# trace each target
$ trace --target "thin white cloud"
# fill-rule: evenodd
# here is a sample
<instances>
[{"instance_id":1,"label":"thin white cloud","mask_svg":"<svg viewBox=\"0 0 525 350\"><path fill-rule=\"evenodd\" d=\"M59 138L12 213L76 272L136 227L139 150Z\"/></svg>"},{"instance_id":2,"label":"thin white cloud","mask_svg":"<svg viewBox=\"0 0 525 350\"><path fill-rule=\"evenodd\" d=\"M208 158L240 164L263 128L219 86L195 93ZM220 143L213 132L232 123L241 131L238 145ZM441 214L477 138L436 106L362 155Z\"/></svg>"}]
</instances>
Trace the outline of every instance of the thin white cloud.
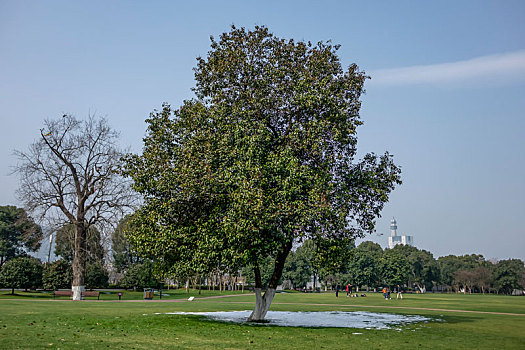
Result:
<instances>
[{"instance_id":1,"label":"thin white cloud","mask_svg":"<svg viewBox=\"0 0 525 350\"><path fill-rule=\"evenodd\" d=\"M422 84L455 85L461 85L474 83L478 84L498 84L496 85L525 81L525 49L520 51L479 57L463 61L454 62L430 65L423 65L400 68L376 70L370 73L371 77L370 85L375 86L398 86Z\"/></svg>"}]
</instances>

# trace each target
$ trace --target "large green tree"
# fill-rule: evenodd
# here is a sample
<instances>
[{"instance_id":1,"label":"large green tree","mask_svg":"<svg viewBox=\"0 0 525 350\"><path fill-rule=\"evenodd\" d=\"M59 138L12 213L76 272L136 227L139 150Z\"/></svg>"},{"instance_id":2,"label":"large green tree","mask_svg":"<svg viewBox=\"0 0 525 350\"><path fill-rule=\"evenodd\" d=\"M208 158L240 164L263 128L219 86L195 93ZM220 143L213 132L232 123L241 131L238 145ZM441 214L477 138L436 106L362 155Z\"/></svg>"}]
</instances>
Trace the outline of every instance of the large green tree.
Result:
<instances>
[{"instance_id":1,"label":"large green tree","mask_svg":"<svg viewBox=\"0 0 525 350\"><path fill-rule=\"evenodd\" d=\"M294 253L289 255L284 266L283 279L287 279L290 280L295 288L301 287L305 287L315 273L314 260L315 262L315 245L310 244L311 240L308 240L298 247Z\"/></svg>"},{"instance_id":2,"label":"large green tree","mask_svg":"<svg viewBox=\"0 0 525 350\"><path fill-rule=\"evenodd\" d=\"M523 261L519 259L508 259L499 261L494 267L494 284L500 293L511 294L514 289L519 289L521 286L521 279L523 274L525 270L525 266Z\"/></svg>"},{"instance_id":3,"label":"large green tree","mask_svg":"<svg viewBox=\"0 0 525 350\"><path fill-rule=\"evenodd\" d=\"M14 206L0 206L0 270L5 262L20 255L25 255L25 250L31 251L35 251L39 249L43 234L41 227L33 221L23 208L18 208Z\"/></svg>"},{"instance_id":4,"label":"large green tree","mask_svg":"<svg viewBox=\"0 0 525 350\"><path fill-rule=\"evenodd\" d=\"M359 246L352 250L348 266L348 270L350 279L349 282L354 285L359 286L367 285L367 288L376 286L380 277L380 264L383 251L380 245L369 241L364 241Z\"/></svg>"},{"instance_id":5,"label":"large green tree","mask_svg":"<svg viewBox=\"0 0 525 350\"><path fill-rule=\"evenodd\" d=\"M361 161L356 161L357 127L362 124L359 115L360 99L367 76L354 64L343 70L337 52L338 46L321 42L317 44L277 38L264 27L257 27L253 30L232 27L231 31L220 36L219 40L211 39L211 48L206 58L199 58L195 73L195 100L185 102L180 109L174 110L168 105L150 115L142 155L128 156L125 172L135 181L135 189L144 196L144 205L133 217L134 229L129 237L142 254L150 255L160 265L207 269L222 263L238 266L252 264L255 276L256 306L249 319L253 321L263 320L272 300L286 260L294 242L310 238L334 242L363 235L374 230L375 221L395 184L400 182L400 171L388 153L381 156L367 153ZM259 265L269 256L273 259L273 272L264 294Z\"/></svg>"},{"instance_id":6,"label":"large green tree","mask_svg":"<svg viewBox=\"0 0 525 350\"><path fill-rule=\"evenodd\" d=\"M431 289L439 280L440 274L438 265L431 253L425 250L420 250L415 247L404 245L397 245L392 249L397 250L400 254L404 255L410 267L410 270L408 278L408 284L410 285L415 284L422 293L426 292L427 289Z\"/></svg>"},{"instance_id":7,"label":"large green tree","mask_svg":"<svg viewBox=\"0 0 525 350\"><path fill-rule=\"evenodd\" d=\"M4 287L11 288L13 295L15 288L23 288L27 290L28 288L36 289L42 285L42 276L43 270L42 263L36 258L28 256L23 256L12 259L5 263L0 273L0 284Z\"/></svg>"},{"instance_id":8,"label":"large green tree","mask_svg":"<svg viewBox=\"0 0 525 350\"><path fill-rule=\"evenodd\" d=\"M380 268L380 279L385 285L390 287L394 287L398 285L403 285L408 282L409 277L411 268L409 263L405 256L397 249L386 249L380 259L379 270Z\"/></svg>"}]
</instances>

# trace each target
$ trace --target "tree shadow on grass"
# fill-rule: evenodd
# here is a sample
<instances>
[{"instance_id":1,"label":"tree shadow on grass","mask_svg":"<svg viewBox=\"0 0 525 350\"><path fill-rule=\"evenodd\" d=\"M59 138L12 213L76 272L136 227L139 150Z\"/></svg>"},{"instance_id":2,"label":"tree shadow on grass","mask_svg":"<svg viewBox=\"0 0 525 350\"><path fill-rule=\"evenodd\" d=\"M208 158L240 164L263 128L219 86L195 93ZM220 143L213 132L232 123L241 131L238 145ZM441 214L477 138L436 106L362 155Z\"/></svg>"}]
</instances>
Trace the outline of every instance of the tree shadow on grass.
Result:
<instances>
[{"instance_id":1,"label":"tree shadow on grass","mask_svg":"<svg viewBox=\"0 0 525 350\"><path fill-rule=\"evenodd\" d=\"M438 316L431 316L432 320L432 321L429 322L439 322L451 324L458 324L463 323L474 322L479 319L474 317L465 315L466 316L460 315L440 315Z\"/></svg>"}]
</instances>

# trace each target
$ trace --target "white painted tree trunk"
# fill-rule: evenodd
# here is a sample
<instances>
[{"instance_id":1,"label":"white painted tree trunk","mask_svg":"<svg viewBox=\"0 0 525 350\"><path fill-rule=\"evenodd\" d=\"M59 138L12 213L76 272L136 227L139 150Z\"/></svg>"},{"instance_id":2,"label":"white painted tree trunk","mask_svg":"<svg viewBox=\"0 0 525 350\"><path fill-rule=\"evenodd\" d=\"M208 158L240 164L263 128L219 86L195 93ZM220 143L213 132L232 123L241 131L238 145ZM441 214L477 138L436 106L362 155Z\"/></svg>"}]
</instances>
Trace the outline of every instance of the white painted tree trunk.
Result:
<instances>
[{"instance_id":1,"label":"white painted tree trunk","mask_svg":"<svg viewBox=\"0 0 525 350\"><path fill-rule=\"evenodd\" d=\"M75 236L74 239L74 252L72 268L73 275L72 288L73 296L73 300L82 300L81 294L85 289L85 280L86 260L87 242L86 238L87 234L87 230L84 224L83 220L76 223L74 227Z\"/></svg>"},{"instance_id":2,"label":"white painted tree trunk","mask_svg":"<svg viewBox=\"0 0 525 350\"><path fill-rule=\"evenodd\" d=\"M73 300L82 300L82 292L86 291L85 290L85 286L72 286L73 298Z\"/></svg>"},{"instance_id":3,"label":"white painted tree trunk","mask_svg":"<svg viewBox=\"0 0 525 350\"><path fill-rule=\"evenodd\" d=\"M261 288L255 288L256 300L256 304L254 309L252 313L248 319L248 322L259 322L263 321L266 315L272 301L275 295L276 289L272 288L267 288L267 289L262 296L262 292Z\"/></svg>"}]
</instances>

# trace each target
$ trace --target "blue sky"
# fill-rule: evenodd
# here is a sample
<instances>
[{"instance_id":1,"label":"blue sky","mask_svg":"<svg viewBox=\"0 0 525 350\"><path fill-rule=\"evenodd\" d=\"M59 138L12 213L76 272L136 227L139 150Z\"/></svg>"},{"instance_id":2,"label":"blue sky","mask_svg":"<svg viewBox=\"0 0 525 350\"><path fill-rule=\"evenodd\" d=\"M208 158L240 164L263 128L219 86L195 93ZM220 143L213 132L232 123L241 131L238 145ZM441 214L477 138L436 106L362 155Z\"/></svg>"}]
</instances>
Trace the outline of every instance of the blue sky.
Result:
<instances>
[{"instance_id":1,"label":"blue sky","mask_svg":"<svg viewBox=\"0 0 525 350\"><path fill-rule=\"evenodd\" d=\"M175 106L192 97L193 74L196 58L209 50L209 36L228 31L231 24L248 27L265 24L276 36L316 42L329 39L341 45L340 58L345 67L355 62L373 78L367 82L361 115L365 125L358 130L360 154L391 152L403 170L403 184L394 191L378 222L378 231L386 234L367 238L385 246L391 217L396 216L400 233L413 235L417 246L438 255L481 253L487 258L525 258L525 20L525 1L324 1L235 1L224 3L213 1L176 2L172 1L92 1L88 3L65 1L4 1L0 3L0 117L3 132L0 141L0 205L20 205L13 194L19 182L9 171L17 160L12 154L13 149L25 150L37 136L45 118L55 118L67 112L83 117L90 113L106 116L114 128L120 131L123 145L139 152L148 114L165 101Z\"/></svg>"}]
</instances>

